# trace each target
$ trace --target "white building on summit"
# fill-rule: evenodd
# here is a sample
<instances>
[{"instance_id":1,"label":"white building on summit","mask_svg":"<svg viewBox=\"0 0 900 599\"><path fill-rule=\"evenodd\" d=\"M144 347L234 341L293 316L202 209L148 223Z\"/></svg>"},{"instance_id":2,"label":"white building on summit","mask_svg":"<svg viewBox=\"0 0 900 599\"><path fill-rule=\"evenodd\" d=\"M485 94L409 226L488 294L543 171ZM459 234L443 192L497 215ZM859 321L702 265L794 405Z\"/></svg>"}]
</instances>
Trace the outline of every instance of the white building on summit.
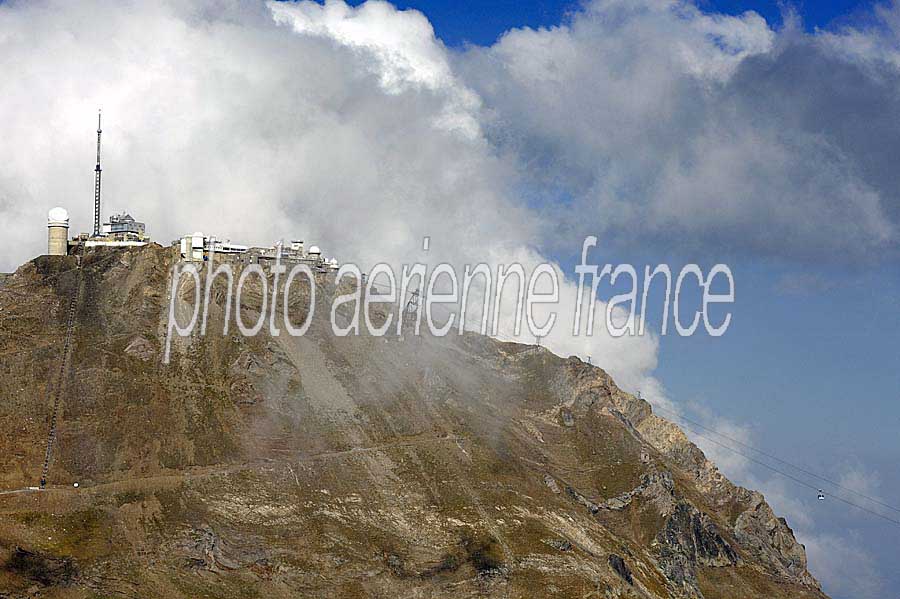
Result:
<instances>
[{"instance_id":1,"label":"white building on summit","mask_svg":"<svg viewBox=\"0 0 900 599\"><path fill-rule=\"evenodd\" d=\"M179 248L181 259L188 262L201 262L209 260L214 253L215 259L248 264L264 264L273 263L279 256L284 263L305 263L323 272L338 270L339 264L336 258L325 259L318 245L311 245L307 251L302 240L293 240L290 244L280 248L280 253L278 246L257 247L235 244L229 241L222 241L212 236L208 236L201 232L194 232L172 243Z\"/></svg>"},{"instance_id":2,"label":"white building on summit","mask_svg":"<svg viewBox=\"0 0 900 599\"><path fill-rule=\"evenodd\" d=\"M103 225L102 235L107 236L130 236L142 241L145 236L145 223L136 221L131 215L124 213L111 216L109 221Z\"/></svg>"},{"instance_id":3,"label":"white building on summit","mask_svg":"<svg viewBox=\"0 0 900 599\"><path fill-rule=\"evenodd\" d=\"M50 210L48 214L48 255L55 256L68 254L68 240L69 218L68 212L63 208L57 207Z\"/></svg>"}]
</instances>

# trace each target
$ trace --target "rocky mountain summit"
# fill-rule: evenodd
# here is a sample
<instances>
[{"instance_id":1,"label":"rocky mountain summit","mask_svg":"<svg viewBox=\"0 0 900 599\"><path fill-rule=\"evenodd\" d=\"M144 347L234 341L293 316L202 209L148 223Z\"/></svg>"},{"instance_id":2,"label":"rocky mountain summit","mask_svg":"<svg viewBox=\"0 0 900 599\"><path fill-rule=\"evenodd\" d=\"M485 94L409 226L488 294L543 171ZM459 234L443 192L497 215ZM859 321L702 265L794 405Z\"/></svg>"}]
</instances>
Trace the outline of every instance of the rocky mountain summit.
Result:
<instances>
[{"instance_id":1,"label":"rocky mountain summit","mask_svg":"<svg viewBox=\"0 0 900 599\"><path fill-rule=\"evenodd\" d=\"M174 251L158 247L89 252L78 270L73 256L33 259L0 285L0 597L416 597L547 597L759 599L825 597L806 568L805 550L760 494L732 485L677 426L655 415L648 403L622 391L602 369L537 347L505 343L475 335L445 337L333 337L328 321L328 287L319 289L316 314L305 336L223 334L226 297L221 279L215 284L207 334L177 339L169 366L162 362ZM66 369L61 367L70 299L76 297L71 352ZM261 307L262 294L251 290L241 298L246 321ZM194 290L182 286L174 290L180 310L189 309ZM46 488L36 492L46 454L54 423Z\"/></svg>"}]
</instances>

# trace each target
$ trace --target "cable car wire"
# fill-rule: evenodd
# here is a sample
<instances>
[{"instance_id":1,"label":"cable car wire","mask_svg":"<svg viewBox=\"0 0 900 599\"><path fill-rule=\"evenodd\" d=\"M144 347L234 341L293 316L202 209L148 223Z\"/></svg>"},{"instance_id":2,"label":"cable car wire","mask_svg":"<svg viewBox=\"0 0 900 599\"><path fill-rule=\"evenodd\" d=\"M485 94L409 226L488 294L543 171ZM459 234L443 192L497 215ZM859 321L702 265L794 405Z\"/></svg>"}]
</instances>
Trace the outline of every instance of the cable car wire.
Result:
<instances>
[{"instance_id":1,"label":"cable car wire","mask_svg":"<svg viewBox=\"0 0 900 599\"><path fill-rule=\"evenodd\" d=\"M654 410L670 414L674 417L694 426L710 432L729 441L796 470L806 475L832 485L837 488L858 496L880 506L891 510L900 513L900 508L898 508L871 497L863 493L847 487L837 482L790 462L726 435L716 430L689 419L672 411L653 405Z\"/></svg>"},{"instance_id":2,"label":"cable car wire","mask_svg":"<svg viewBox=\"0 0 900 599\"><path fill-rule=\"evenodd\" d=\"M757 459L744 453L739 450L701 434L695 430L691 430L697 437L703 439L743 457L752 462L776 473L794 482L817 492L817 494L821 492L819 488L789 473L783 471L767 463ZM853 502L838 495L832 493L831 497L841 502L888 521L896 525L900 526L900 520L891 517ZM690 424L686 422L685 427L692 428Z\"/></svg>"}]
</instances>

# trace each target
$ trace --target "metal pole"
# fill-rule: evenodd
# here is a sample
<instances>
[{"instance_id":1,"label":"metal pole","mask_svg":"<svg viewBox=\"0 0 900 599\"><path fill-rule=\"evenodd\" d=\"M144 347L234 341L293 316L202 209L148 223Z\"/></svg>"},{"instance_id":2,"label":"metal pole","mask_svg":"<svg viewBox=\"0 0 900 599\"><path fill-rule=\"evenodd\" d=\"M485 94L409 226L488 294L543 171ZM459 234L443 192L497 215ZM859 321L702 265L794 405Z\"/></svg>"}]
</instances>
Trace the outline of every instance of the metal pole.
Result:
<instances>
[{"instance_id":1,"label":"metal pole","mask_svg":"<svg viewBox=\"0 0 900 599\"><path fill-rule=\"evenodd\" d=\"M93 236L99 236L101 232L101 177L102 170L101 167L101 136L102 132L101 123L101 113L98 109L97 149L97 160L95 170L95 185L94 208L94 219Z\"/></svg>"}]
</instances>

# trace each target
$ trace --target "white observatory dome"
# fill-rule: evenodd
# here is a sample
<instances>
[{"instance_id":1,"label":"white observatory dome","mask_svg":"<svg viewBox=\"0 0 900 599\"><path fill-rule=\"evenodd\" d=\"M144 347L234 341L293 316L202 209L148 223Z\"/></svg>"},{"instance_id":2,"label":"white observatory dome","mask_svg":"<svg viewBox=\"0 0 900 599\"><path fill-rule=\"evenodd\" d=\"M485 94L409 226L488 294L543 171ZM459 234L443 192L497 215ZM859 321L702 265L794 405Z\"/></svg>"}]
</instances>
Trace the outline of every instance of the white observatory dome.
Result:
<instances>
[{"instance_id":1,"label":"white observatory dome","mask_svg":"<svg viewBox=\"0 0 900 599\"><path fill-rule=\"evenodd\" d=\"M309 248L308 252L309 254L313 254L320 255L321 251L319 247L315 245L314 245Z\"/></svg>"},{"instance_id":2,"label":"white observatory dome","mask_svg":"<svg viewBox=\"0 0 900 599\"><path fill-rule=\"evenodd\" d=\"M69 216L67 211L61 207L55 207L48 212L48 226L69 226Z\"/></svg>"}]
</instances>

